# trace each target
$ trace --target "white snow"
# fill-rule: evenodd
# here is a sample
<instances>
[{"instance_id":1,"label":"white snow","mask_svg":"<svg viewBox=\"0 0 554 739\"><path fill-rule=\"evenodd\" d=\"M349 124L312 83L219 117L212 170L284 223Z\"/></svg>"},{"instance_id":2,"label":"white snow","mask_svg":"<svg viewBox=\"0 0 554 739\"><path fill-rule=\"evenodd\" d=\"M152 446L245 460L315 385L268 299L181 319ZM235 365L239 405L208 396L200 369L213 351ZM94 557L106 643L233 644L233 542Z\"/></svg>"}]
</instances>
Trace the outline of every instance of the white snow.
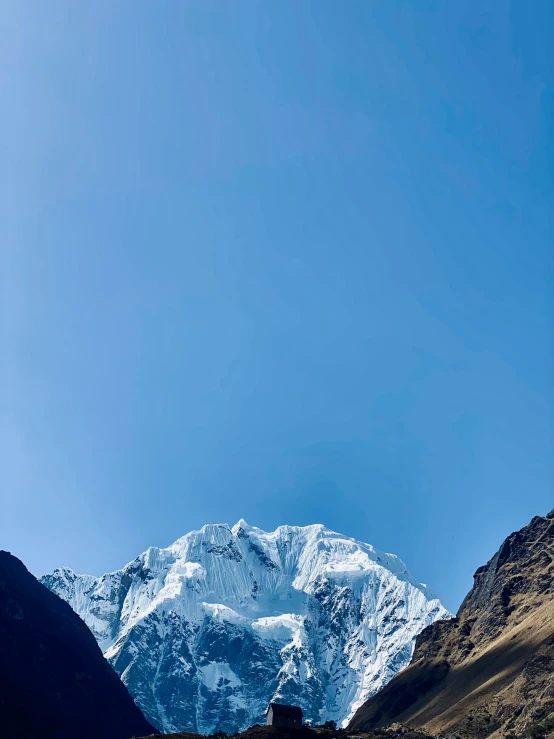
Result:
<instances>
[{"instance_id":1,"label":"white snow","mask_svg":"<svg viewBox=\"0 0 554 739\"><path fill-rule=\"evenodd\" d=\"M203 676L204 685L211 691L215 691L223 685L227 685L231 687L235 687L240 685L241 681L232 670L229 664L225 663L214 663L202 666L200 670Z\"/></svg>"},{"instance_id":2,"label":"white snow","mask_svg":"<svg viewBox=\"0 0 554 739\"><path fill-rule=\"evenodd\" d=\"M218 724L203 717L208 699L199 697L202 687L212 694L225 690L225 711L231 710L237 718L230 728L241 728L260 719L267 700L285 693L296 695L308 718L346 723L358 707L410 661L415 636L432 621L450 616L430 589L416 581L399 558L317 524L304 527L282 526L268 533L241 520L231 528L226 524L210 524L187 534L165 549L152 547L120 570L98 578L61 568L41 580L66 600L88 625L104 651L149 718L166 730L193 728L209 734ZM169 676L180 685L179 691L199 690L195 713L188 723L189 704L168 707L162 688ZM248 639L261 647L254 663L246 664L240 660L253 659L236 647ZM257 674L275 664L272 680L256 678ZM206 637L207 623L220 630ZM223 650L215 659L209 656L211 648ZM267 693L271 681L278 686L272 694Z\"/></svg>"}]
</instances>

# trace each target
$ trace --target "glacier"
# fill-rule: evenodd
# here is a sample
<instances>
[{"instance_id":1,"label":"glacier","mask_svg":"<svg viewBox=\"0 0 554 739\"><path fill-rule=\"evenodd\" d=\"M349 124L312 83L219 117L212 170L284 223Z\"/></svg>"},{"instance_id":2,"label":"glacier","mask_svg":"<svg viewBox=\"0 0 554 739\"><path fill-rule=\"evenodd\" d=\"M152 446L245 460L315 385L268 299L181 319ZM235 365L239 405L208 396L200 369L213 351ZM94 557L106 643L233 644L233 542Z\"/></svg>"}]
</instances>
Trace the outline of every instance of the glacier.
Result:
<instances>
[{"instance_id":1,"label":"glacier","mask_svg":"<svg viewBox=\"0 0 554 739\"><path fill-rule=\"evenodd\" d=\"M316 524L304 527L282 526L269 533L240 521L231 528L226 524L210 524L187 534L167 548L152 547L120 570L97 577L77 574L65 566L39 579L68 603L88 625L110 663L118 673L148 720L164 732L191 731L208 734L221 730L231 734L263 721L267 704L274 700L301 705L306 718L317 724L331 719L344 726L362 703L409 663L417 634L433 621L452 617L429 588L413 578L400 558Z\"/></svg>"}]
</instances>

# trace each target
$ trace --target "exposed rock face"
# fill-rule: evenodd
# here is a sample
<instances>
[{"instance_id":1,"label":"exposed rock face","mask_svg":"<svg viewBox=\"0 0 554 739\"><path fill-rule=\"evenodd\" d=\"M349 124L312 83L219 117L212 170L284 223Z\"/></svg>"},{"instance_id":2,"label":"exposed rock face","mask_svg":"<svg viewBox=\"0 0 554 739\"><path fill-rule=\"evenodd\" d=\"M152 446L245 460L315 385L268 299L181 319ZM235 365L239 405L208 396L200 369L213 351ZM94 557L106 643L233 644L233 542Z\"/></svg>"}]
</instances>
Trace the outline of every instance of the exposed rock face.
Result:
<instances>
[{"instance_id":1,"label":"exposed rock face","mask_svg":"<svg viewBox=\"0 0 554 739\"><path fill-rule=\"evenodd\" d=\"M433 593L413 579L400 559L319 526L298 527L284 526L269 534L240 521L231 529L226 525L210 525L184 536L167 549L151 548L120 571L96 578L61 569L41 580L72 605L89 626L107 656L150 721L167 732L188 730L208 734L219 729L231 733L265 721L264 712L270 700L300 705L307 719L346 721L358 707L410 661L415 636L433 620L450 616Z\"/></svg>"},{"instance_id":2,"label":"exposed rock face","mask_svg":"<svg viewBox=\"0 0 554 739\"><path fill-rule=\"evenodd\" d=\"M446 622L436 622L419 634L411 664L358 710L349 728L363 730L399 721L434 734L457 735L463 737L500 737L512 733L520 737L527 728L554 711L554 511L544 517L535 517L528 526L509 536L489 563L476 571L474 586L462 604L456 618Z\"/></svg>"},{"instance_id":3,"label":"exposed rock face","mask_svg":"<svg viewBox=\"0 0 554 739\"><path fill-rule=\"evenodd\" d=\"M0 552L0 736L12 739L85 739L127 739L134 735L151 733L153 729L136 706L124 685L104 657L89 629L65 602L37 581L17 558L6 552Z\"/></svg>"}]
</instances>

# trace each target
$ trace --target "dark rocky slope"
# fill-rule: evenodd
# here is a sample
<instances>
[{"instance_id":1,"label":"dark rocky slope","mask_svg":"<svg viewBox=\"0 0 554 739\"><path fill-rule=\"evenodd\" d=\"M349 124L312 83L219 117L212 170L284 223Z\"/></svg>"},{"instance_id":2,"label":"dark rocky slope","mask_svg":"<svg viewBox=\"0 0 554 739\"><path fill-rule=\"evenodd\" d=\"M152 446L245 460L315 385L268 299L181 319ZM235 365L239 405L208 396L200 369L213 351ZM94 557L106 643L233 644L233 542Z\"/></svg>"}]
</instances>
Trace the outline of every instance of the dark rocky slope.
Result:
<instances>
[{"instance_id":1,"label":"dark rocky slope","mask_svg":"<svg viewBox=\"0 0 554 739\"><path fill-rule=\"evenodd\" d=\"M435 735L466 737L473 739L488 737L521 736L532 727L549 724L545 719L554 709L554 511L544 517L535 517L530 524L506 539L495 556L475 573L474 586L462 604L455 620L437 622L425 629L417 639L412 662L381 691L362 706L353 718L349 730L369 730L398 721Z\"/></svg>"},{"instance_id":2,"label":"dark rocky slope","mask_svg":"<svg viewBox=\"0 0 554 739\"><path fill-rule=\"evenodd\" d=\"M0 550L0 736L12 739L88 739L125 739L137 735L150 734L155 730L145 719L114 671L104 658L91 632L70 606L36 580L19 560L6 552Z\"/></svg>"}]
</instances>

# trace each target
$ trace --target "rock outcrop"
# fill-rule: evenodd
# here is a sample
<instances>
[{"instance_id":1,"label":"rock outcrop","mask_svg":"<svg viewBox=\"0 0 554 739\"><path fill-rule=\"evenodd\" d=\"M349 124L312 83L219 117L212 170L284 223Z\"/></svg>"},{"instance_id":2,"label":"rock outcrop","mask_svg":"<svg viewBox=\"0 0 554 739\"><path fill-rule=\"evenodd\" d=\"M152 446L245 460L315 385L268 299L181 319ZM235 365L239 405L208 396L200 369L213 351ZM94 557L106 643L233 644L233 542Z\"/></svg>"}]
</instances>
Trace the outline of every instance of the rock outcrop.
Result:
<instances>
[{"instance_id":1,"label":"rock outcrop","mask_svg":"<svg viewBox=\"0 0 554 739\"><path fill-rule=\"evenodd\" d=\"M436 735L476 738L513 736L519 737L533 726L540 737L541 728L549 725L549 716L554 710L554 510L546 516L534 518L527 526L509 536L492 559L475 573L473 587L463 602L455 619L435 622L418 636L411 664L358 710L349 727L353 730L368 730L398 721Z\"/></svg>"}]
</instances>

